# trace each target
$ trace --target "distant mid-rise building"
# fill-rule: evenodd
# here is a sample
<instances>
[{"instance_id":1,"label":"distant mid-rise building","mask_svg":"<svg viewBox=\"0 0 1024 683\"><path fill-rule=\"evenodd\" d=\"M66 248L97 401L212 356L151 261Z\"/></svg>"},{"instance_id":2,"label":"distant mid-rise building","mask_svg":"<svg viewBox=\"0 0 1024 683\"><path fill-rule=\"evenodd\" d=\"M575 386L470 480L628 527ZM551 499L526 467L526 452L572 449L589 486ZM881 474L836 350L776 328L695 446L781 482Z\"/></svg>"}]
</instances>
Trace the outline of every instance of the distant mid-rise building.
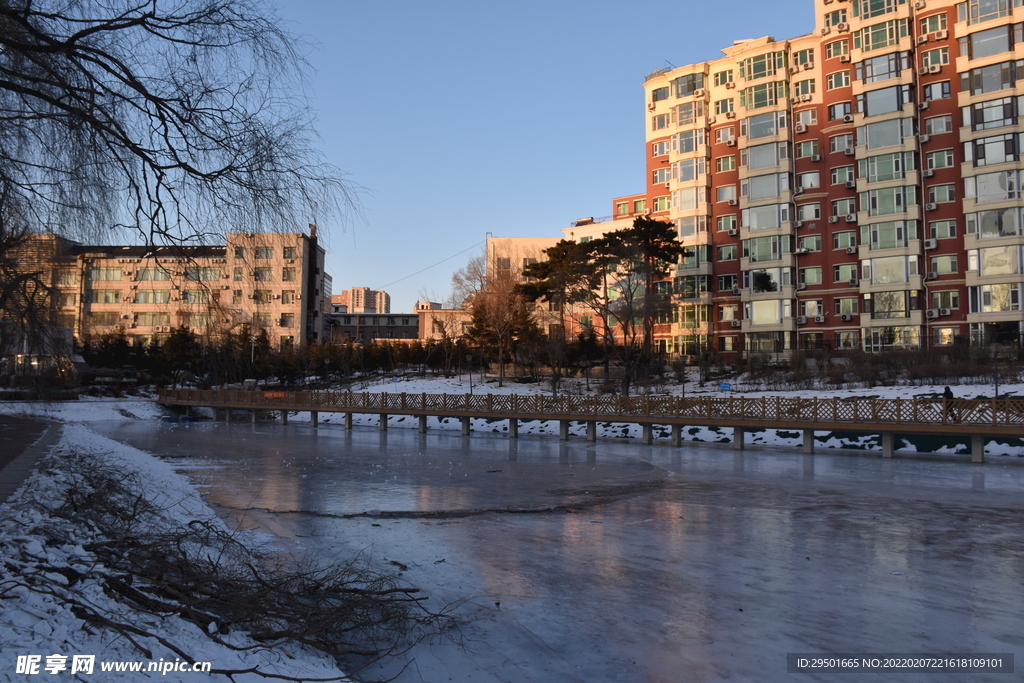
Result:
<instances>
[{"instance_id":1,"label":"distant mid-rise building","mask_svg":"<svg viewBox=\"0 0 1024 683\"><path fill-rule=\"evenodd\" d=\"M391 297L387 292L380 290L374 290L364 287L354 287L331 297L331 304L345 306L348 313L391 313Z\"/></svg>"}]
</instances>

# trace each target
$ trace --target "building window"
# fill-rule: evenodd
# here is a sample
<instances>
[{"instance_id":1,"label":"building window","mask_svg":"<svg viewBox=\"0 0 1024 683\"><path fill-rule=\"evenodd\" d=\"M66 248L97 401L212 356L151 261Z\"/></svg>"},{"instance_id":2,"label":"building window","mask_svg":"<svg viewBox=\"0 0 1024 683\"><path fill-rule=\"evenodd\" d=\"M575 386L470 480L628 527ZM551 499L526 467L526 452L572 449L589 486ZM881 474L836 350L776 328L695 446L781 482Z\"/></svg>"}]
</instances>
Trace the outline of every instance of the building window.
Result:
<instances>
[{"instance_id":1,"label":"building window","mask_svg":"<svg viewBox=\"0 0 1024 683\"><path fill-rule=\"evenodd\" d=\"M949 80L940 82L927 84L923 86L923 92L924 100L927 101L942 99L947 99L951 97L950 84Z\"/></svg>"},{"instance_id":2,"label":"building window","mask_svg":"<svg viewBox=\"0 0 1024 683\"><path fill-rule=\"evenodd\" d=\"M847 23L847 9L841 9L827 13L825 14L825 27L835 27L842 23Z\"/></svg>"},{"instance_id":3,"label":"building window","mask_svg":"<svg viewBox=\"0 0 1024 683\"><path fill-rule=\"evenodd\" d=\"M652 117L652 130L660 130L668 128L670 118L668 114L660 114Z\"/></svg>"},{"instance_id":4,"label":"building window","mask_svg":"<svg viewBox=\"0 0 1024 683\"><path fill-rule=\"evenodd\" d=\"M833 58L849 54L849 42L846 40L838 40L840 41L835 41L826 45L825 49L827 58Z\"/></svg>"},{"instance_id":5,"label":"building window","mask_svg":"<svg viewBox=\"0 0 1024 683\"><path fill-rule=\"evenodd\" d=\"M181 292L181 301L196 304L206 304L210 303L210 294L209 290L185 290Z\"/></svg>"},{"instance_id":6,"label":"building window","mask_svg":"<svg viewBox=\"0 0 1024 683\"><path fill-rule=\"evenodd\" d=\"M1021 32L1021 24L1009 24L973 33L959 39L961 56L966 56L970 59L979 59L993 56L1014 50L1015 45L1022 41Z\"/></svg>"},{"instance_id":7,"label":"building window","mask_svg":"<svg viewBox=\"0 0 1024 683\"><path fill-rule=\"evenodd\" d=\"M920 34L924 34L933 33L947 28L946 14L942 13L927 17L920 20Z\"/></svg>"},{"instance_id":8,"label":"building window","mask_svg":"<svg viewBox=\"0 0 1024 683\"><path fill-rule=\"evenodd\" d=\"M718 72L713 75L713 82L715 86L722 86L729 82L733 81L733 70L726 70L724 71Z\"/></svg>"},{"instance_id":9,"label":"building window","mask_svg":"<svg viewBox=\"0 0 1024 683\"><path fill-rule=\"evenodd\" d=\"M955 184L943 184L941 185L933 185L928 188L928 195L929 203L944 203L956 201L955 192Z\"/></svg>"},{"instance_id":10,"label":"building window","mask_svg":"<svg viewBox=\"0 0 1024 683\"><path fill-rule=\"evenodd\" d=\"M817 122L817 113L816 109L808 109L796 113L795 118L797 124L807 126L815 125Z\"/></svg>"},{"instance_id":11,"label":"building window","mask_svg":"<svg viewBox=\"0 0 1024 683\"><path fill-rule=\"evenodd\" d=\"M976 167L1015 161L1017 158L1018 142L1016 134L1007 134L978 139L964 143L966 161L973 161Z\"/></svg>"},{"instance_id":12,"label":"building window","mask_svg":"<svg viewBox=\"0 0 1024 683\"><path fill-rule=\"evenodd\" d=\"M832 201L832 216L845 216L856 213L856 201L852 198L846 198Z\"/></svg>"},{"instance_id":13,"label":"building window","mask_svg":"<svg viewBox=\"0 0 1024 683\"><path fill-rule=\"evenodd\" d=\"M843 135L833 136L829 138L830 146L830 152L844 152L849 149L853 149L853 135L848 133Z\"/></svg>"},{"instance_id":14,"label":"building window","mask_svg":"<svg viewBox=\"0 0 1024 683\"><path fill-rule=\"evenodd\" d=\"M968 91L973 95L997 91L1013 87L1016 79L1017 68L1017 62L1004 62L973 69L967 72L961 73L961 90Z\"/></svg>"},{"instance_id":15,"label":"building window","mask_svg":"<svg viewBox=\"0 0 1024 683\"><path fill-rule=\"evenodd\" d=\"M934 221L929 223L929 236L933 239L943 239L956 237L956 220L944 220L942 221Z\"/></svg>"},{"instance_id":16,"label":"building window","mask_svg":"<svg viewBox=\"0 0 1024 683\"><path fill-rule=\"evenodd\" d=\"M280 327L290 328L295 326L295 314L291 313L282 313L280 319Z\"/></svg>"},{"instance_id":17,"label":"building window","mask_svg":"<svg viewBox=\"0 0 1024 683\"><path fill-rule=\"evenodd\" d=\"M736 198L736 185L731 185L727 186L721 186L716 189L717 196L716 197L716 201L723 202L737 199Z\"/></svg>"},{"instance_id":18,"label":"building window","mask_svg":"<svg viewBox=\"0 0 1024 683\"><path fill-rule=\"evenodd\" d=\"M737 228L737 215L726 215L717 217L717 231L722 232L735 229Z\"/></svg>"},{"instance_id":19,"label":"building window","mask_svg":"<svg viewBox=\"0 0 1024 683\"><path fill-rule=\"evenodd\" d=\"M859 311L859 302L857 297L838 297L834 299L835 311L836 315L856 315Z\"/></svg>"},{"instance_id":20,"label":"building window","mask_svg":"<svg viewBox=\"0 0 1024 683\"><path fill-rule=\"evenodd\" d=\"M282 281L295 281L296 268L287 267L282 269Z\"/></svg>"},{"instance_id":21,"label":"building window","mask_svg":"<svg viewBox=\"0 0 1024 683\"><path fill-rule=\"evenodd\" d=\"M844 184L847 182L855 179L854 170L854 166L849 165L831 169L831 184Z\"/></svg>"},{"instance_id":22,"label":"building window","mask_svg":"<svg viewBox=\"0 0 1024 683\"><path fill-rule=\"evenodd\" d=\"M136 292L135 302L142 304L165 304L170 302L170 290L140 290Z\"/></svg>"},{"instance_id":23,"label":"building window","mask_svg":"<svg viewBox=\"0 0 1024 683\"><path fill-rule=\"evenodd\" d=\"M640 213L644 213L647 209L647 203L646 199L633 200L633 213L637 214Z\"/></svg>"},{"instance_id":24,"label":"building window","mask_svg":"<svg viewBox=\"0 0 1024 683\"><path fill-rule=\"evenodd\" d=\"M731 171L736 169L736 159L734 155L729 155L731 156L720 157L716 159L716 171L718 172Z\"/></svg>"},{"instance_id":25,"label":"building window","mask_svg":"<svg viewBox=\"0 0 1024 683\"><path fill-rule=\"evenodd\" d=\"M826 79L827 90L831 90L842 87L846 87L850 85L850 74L848 70L834 73L828 75Z\"/></svg>"},{"instance_id":26,"label":"building window","mask_svg":"<svg viewBox=\"0 0 1024 683\"><path fill-rule=\"evenodd\" d=\"M726 126L715 129L715 143L724 143L735 139L735 126Z\"/></svg>"},{"instance_id":27,"label":"building window","mask_svg":"<svg viewBox=\"0 0 1024 683\"><path fill-rule=\"evenodd\" d=\"M938 308L959 309L959 292L955 291L944 291L932 292L932 308Z\"/></svg>"},{"instance_id":28,"label":"building window","mask_svg":"<svg viewBox=\"0 0 1024 683\"><path fill-rule=\"evenodd\" d=\"M894 86L866 92L856 96L857 111L867 116L873 116L901 111L904 105L913 101L913 97L910 86Z\"/></svg>"},{"instance_id":29,"label":"building window","mask_svg":"<svg viewBox=\"0 0 1024 683\"><path fill-rule=\"evenodd\" d=\"M253 277L255 281L273 281L273 267L260 267L253 270Z\"/></svg>"},{"instance_id":30,"label":"building window","mask_svg":"<svg viewBox=\"0 0 1024 683\"><path fill-rule=\"evenodd\" d=\"M692 95L695 90L700 89L704 87L704 73L697 73L680 77L671 82L676 98L680 98Z\"/></svg>"},{"instance_id":31,"label":"building window","mask_svg":"<svg viewBox=\"0 0 1024 683\"><path fill-rule=\"evenodd\" d=\"M797 208L797 215L798 219L804 221L820 219L820 204L818 203L801 204Z\"/></svg>"},{"instance_id":32,"label":"building window","mask_svg":"<svg viewBox=\"0 0 1024 683\"><path fill-rule=\"evenodd\" d=\"M717 260L722 261L735 260L737 257L737 244L729 244L727 245L722 245L717 247Z\"/></svg>"},{"instance_id":33,"label":"building window","mask_svg":"<svg viewBox=\"0 0 1024 683\"><path fill-rule=\"evenodd\" d=\"M839 120L852 113L851 102L841 102L828 107L828 117L830 121Z\"/></svg>"},{"instance_id":34,"label":"building window","mask_svg":"<svg viewBox=\"0 0 1024 683\"><path fill-rule=\"evenodd\" d=\"M121 290L94 289L88 291L88 303L97 304L103 304L120 303L121 299Z\"/></svg>"},{"instance_id":35,"label":"building window","mask_svg":"<svg viewBox=\"0 0 1024 683\"><path fill-rule=\"evenodd\" d=\"M820 173L816 171L812 172L809 172L798 174L797 179L797 186L804 189L816 188L820 188Z\"/></svg>"},{"instance_id":36,"label":"building window","mask_svg":"<svg viewBox=\"0 0 1024 683\"><path fill-rule=\"evenodd\" d=\"M242 304L242 290L233 290L232 295L232 305L238 305Z\"/></svg>"},{"instance_id":37,"label":"building window","mask_svg":"<svg viewBox=\"0 0 1024 683\"><path fill-rule=\"evenodd\" d=\"M740 96L740 105L748 109L755 109L772 106L788 97L788 84L784 81L779 81L752 86L741 91Z\"/></svg>"},{"instance_id":38,"label":"building window","mask_svg":"<svg viewBox=\"0 0 1024 683\"><path fill-rule=\"evenodd\" d=\"M818 140L813 140L803 141L796 144L796 158L807 158L818 154Z\"/></svg>"},{"instance_id":39,"label":"building window","mask_svg":"<svg viewBox=\"0 0 1024 683\"><path fill-rule=\"evenodd\" d=\"M719 115L734 111L734 102L733 98L726 98L728 99L718 100L714 102L714 108L715 114Z\"/></svg>"},{"instance_id":40,"label":"building window","mask_svg":"<svg viewBox=\"0 0 1024 683\"><path fill-rule=\"evenodd\" d=\"M660 168L653 171L653 184L665 184L671 181L671 168L665 167L667 168Z\"/></svg>"},{"instance_id":41,"label":"building window","mask_svg":"<svg viewBox=\"0 0 1024 683\"><path fill-rule=\"evenodd\" d=\"M670 143L667 139L659 142L652 143L652 156L659 156L668 155L670 152Z\"/></svg>"},{"instance_id":42,"label":"building window","mask_svg":"<svg viewBox=\"0 0 1024 683\"><path fill-rule=\"evenodd\" d=\"M654 198L654 206L653 210L658 212L663 211L668 211L671 207L671 198L667 196L663 196Z\"/></svg>"},{"instance_id":43,"label":"building window","mask_svg":"<svg viewBox=\"0 0 1024 683\"><path fill-rule=\"evenodd\" d=\"M805 80L796 82L793 86L793 95L813 95L816 91L815 79L807 79Z\"/></svg>"},{"instance_id":44,"label":"building window","mask_svg":"<svg viewBox=\"0 0 1024 683\"><path fill-rule=\"evenodd\" d=\"M798 248L813 252L821 251L821 235L809 235L798 238Z\"/></svg>"},{"instance_id":45,"label":"building window","mask_svg":"<svg viewBox=\"0 0 1024 683\"><path fill-rule=\"evenodd\" d=\"M620 202L616 204L616 215L620 216L624 216L629 215L629 202Z\"/></svg>"},{"instance_id":46,"label":"building window","mask_svg":"<svg viewBox=\"0 0 1024 683\"><path fill-rule=\"evenodd\" d=\"M234 248L234 258L240 259L244 258L244 247L236 246Z\"/></svg>"},{"instance_id":47,"label":"building window","mask_svg":"<svg viewBox=\"0 0 1024 683\"><path fill-rule=\"evenodd\" d=\"M185 280L193 282L202 281L219 281L221 278L221 272L220 268L214 267L190 267L185 269Z\"/></svg>"},{"instance_id":48,"label":"building window","mask_svg":"<svg viewBox=\"0 0 1024 683\"><path fill-rule=\"evenodd\" d=\"M952 115L945 115L943 116L933 117L925 119L925 133L930 134L936 134L952 132Z\"/></svg>"},{"instance_id":49,"label":"building window","mask_svg":"<svg viewBox=\"0 0 1024 683\"><path fill-rule=\"evenodd\" d=\"M941 274L951 274L957 272L957 255L942 255L940 256L931 257L930 262L930 272Z\"/></svg>"},{"instance_id":50,"label":"building window","mask_svg":"<svg viewBox=\"0 0 1024 683\"><path fill-rule=\"evenodd\" d=\"M857 280L857 272L858 266L854 263L849 264L842 264L834 266L834 280L836 283L843 282L849 282Z\"/></svg>"},{"instance_id":51,"label":"building window","mask_svg":"<svg viewBox=\"0 0 1024 683\"><path fill-rule=\"evenodd\" d=\"M256 247L254 250L254 259L273 259L273 247Z\"/></svg>"},{"instance_id":52,"label":"building window","mask_svg":"<svg viewBox=\"0 0 1024 683\"><path fill-rule=\"evenodd\" d=\"M670 89L666 86L667 87L656 88L651 91L651 98L652 102L656 102L668 99L670 94Z\"/></svg>"},{"instance_id":53,"label":"building window","mask_svg":"<svg viewBox=\"0 0 1024 683\"><path fill-rule=\"evenodd\" d=\"M878 82L899 76L902 71L910 69L910 52L895 52L865 59L855 65L855 79L865 84Z\"/></svg>"},{"instance_id":54,"label":"building window","mask_svg":"<svg viewBox=\"0 0 1024 683\"><path fill-rule=\"evenodd\" d=\"M723 275L718 277L718 292L730 292L738 287L738 276L734 274L730 275Z\"/></svg>"},{"instance_id":55,"label":"building window","mask_svg":"<svg viewBox=\"0 0 1024 683\"><path fill-rule=\"evenodd\" d=\"M867 51L879 49L898 44L900 39L908 36L908 19L897 19L869 26L853 33L853 47Z\"/></svg>"},{"instance_id":56,"label":"building window","mask_svg":"<svg viewBox=\"0 0 1024 683\"><path fill-rule=\"evenodd\" d=\"M833 248L837 250L842 249L844 250L853 247L857 247L856 231L844 231L833 233Z\"/></svg>"},{"instance_id":57,"label":"building window","mask_svg":"<svg viewBox=\"0 0 1024 683\"><path fill-rule=\"evenodd\" d=\"M296 247L283 247L283 258L288 259L296 259Z\"/></svg>"},{"instance_id":58,"label":"building window","mask_svg":"<svg viewBox=\"0 0 1024 683\"><path fill-rule=\"evenodd\" d=\"M243 278L243 267L233 267L233 281L241 281Z\"/></svg>"},{"instance_id":59,"label":"building window","mask_svg":"<svg viewBox=\"0 0 1024 683\"><path fill-rule=\"evenodd\" d=\"M926 51L922 54L922 66L926 68L930 66L941 66L949 63L949 51L947 47Z\"/></svg>"},{"instance_id":60,"label":"building window","mask_svg":"<svg viewBox=\"0 0 1024 683\"><path fill-rule=\"evenodd\" d=\"M252 297L254 302L258 304L264 304L272 302L272 294L271 290L255 290Z\"/></svg>"},{"instance_id":61,"label":"building window","mask_svg":"<svg viewBox=\"0 0 1024 683\"><path fill-rule=\"evenodd\" d=\"M282 305L286 305L293 304L295 295L293 290L282 290L282 296L281 301Z\"/></svg>"},{"instance_id":62,"label":"building window","mask_svg":"<svg viewBox=\"0 0 1024 683\"><path fill-rule=\"evenodd\" d=\"M953 167L954 163L953 149L948 150L942 150L934 152L930 152L926 154L926 167L930 169Z\"/></svg>"}]
</instances>

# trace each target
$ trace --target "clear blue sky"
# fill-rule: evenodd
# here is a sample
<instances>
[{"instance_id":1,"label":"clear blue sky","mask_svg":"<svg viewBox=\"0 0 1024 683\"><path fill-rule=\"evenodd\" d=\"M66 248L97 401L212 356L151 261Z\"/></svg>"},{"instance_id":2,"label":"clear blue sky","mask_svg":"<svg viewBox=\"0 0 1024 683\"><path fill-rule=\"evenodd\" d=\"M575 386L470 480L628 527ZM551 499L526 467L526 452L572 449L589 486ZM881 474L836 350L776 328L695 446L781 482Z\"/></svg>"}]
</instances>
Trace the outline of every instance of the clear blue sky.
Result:
<instances>
[{"instance_id":1,"label":"clear blue sky","mask_svg":"<svg viewBox=\"0 0 1024 683\"><path fill-rule=\"evenodd\" d=\"M324 154L362 188L362 213L347 224L322 225L327 231L328 268L336 293L356 285L388 290L394 311L410 311L422 292L443 300L450 291L450 275L483 245L419 274L412 274L482 242L489 231L497 236L561 236L560 230L578 217L609 215L612 197L644 190L644 75L668 62L677 66L719 57L732 40L770 35L783 40L813 30L812 0L701 2L625 2L558 0L505 3L455 0L423 1L278 0L281 14L293 32L305 35L313 44L308 56L316 71L310 83Z\"/></svg>"}]
</instances>

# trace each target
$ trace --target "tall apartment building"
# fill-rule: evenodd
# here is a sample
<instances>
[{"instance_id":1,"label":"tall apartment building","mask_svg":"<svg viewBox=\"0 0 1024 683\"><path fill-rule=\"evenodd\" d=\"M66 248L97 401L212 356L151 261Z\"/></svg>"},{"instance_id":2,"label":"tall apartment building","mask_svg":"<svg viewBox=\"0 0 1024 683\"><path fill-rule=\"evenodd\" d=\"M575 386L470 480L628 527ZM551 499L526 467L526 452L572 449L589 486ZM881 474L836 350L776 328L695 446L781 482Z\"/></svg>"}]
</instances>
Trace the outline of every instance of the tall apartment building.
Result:
<instances>
[{"instance_id":1,"label":"tall apartment building","mask_svg":"<svg viewBox=\"0 0 1024 683\"><path fill-rule=\"evenodd\" d=\"M375 313L386 314L391 312L391 296L383 290L374 290L364 287L354 287L331 297L332 304L346 306L347 313Z\"/></svg>"},{"instance_id":2,"label":"tall apartment building","mask_svg":"<svg viewBox=\"0 0 1024 683\"><path fill-rule=\"evenodd\" d=\"M20 262L25 270L41 270L45 283L50 286L57 324L72 330L79 341L118 331L143 342L169 334L174 328L183 325L208 338L247 328L266 331L274 348L322 340L324 320L324 250L318 245L314 226L309 233L228 233L225 246L179 247L103 246L84 245L58 237L42 235L33 237Z\"/></svg>"},{"instance_id":3,"label":"tall apartment building","mask_svg":"<svg viewBox=\"0 0 1024 683\"><path fill-rule=\"evenodd\" d=\"M976 344L1019 343L1022 329L1021 288L1024 277L1024 238L1020 189L1022 128L1018 123L1024 101L1024 11L1021 0L814 0L815 32L785 41L769 37L735 42L720 59L652 72L645 81L647 176L645 193L613 200L614 219L624 222L639 212L672 220L693 255L675 268L673 299L678 308L668 349L685 352L686 341L710 340L726 360L747 353L785 353L798 348L866 349L948 347L961 339Z\"/></svg>"}]
</instances>

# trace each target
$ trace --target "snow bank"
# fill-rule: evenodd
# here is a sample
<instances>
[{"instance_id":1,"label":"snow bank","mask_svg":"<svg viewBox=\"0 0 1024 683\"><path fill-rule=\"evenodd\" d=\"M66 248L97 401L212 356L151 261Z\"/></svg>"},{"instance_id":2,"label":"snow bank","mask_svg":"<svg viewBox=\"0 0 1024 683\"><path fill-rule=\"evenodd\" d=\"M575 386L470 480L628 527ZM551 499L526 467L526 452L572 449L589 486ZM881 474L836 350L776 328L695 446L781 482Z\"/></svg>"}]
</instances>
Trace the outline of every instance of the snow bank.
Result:
<instances>
[{"instance_id":1,"label":"snow bank","mask_svg":"<svg viewBox=\"0 0 1024 683\"><path fill-rule=\"evenodd\" d=\"M61 456L73 451L137 477L170 530L193 520L224 526L191 485L166 464L145 453L100 436L83 425L68 424L53 454L0 509L0 596L0 681L25 681L27 675L16 673L19 656L40 655L39 674L46 676L47 656L64 655L69 674L74 655L95 655L93 674L76 673L80 680L112 681L112 674L100 669L105 662L143 662L143 669L152 661L169 664L182 661L176 653L152 637L136 637L153 655L148 658L118 633L86 625L61 598L60 592L69 580L58 572L67 567L69 575L89 571L89 575L74 586L77 595L111 618L141 628L177 646L197 662L211 662L212 669L245 670L258 667L265 672L302 679L345 679L332 660L316 652L291 646L239 652L208 639L195 624L175 616L163 617L135 611L105 594L97 575L103 575L103 568L85 547L99 539L90 527L47 514L46 509L59 504L72 477L61 469ZM157 410L135 400L130 411L118 402L76 403L47 408L47 416L108 419L115 414L125 420L120 408L135 415ZM157 679L183 681L229 680L227 676L176 670L166 673L144 671L113 676L133 680ZM33 575L46 571L47 584L58 589L49 593L29 589ZM243 633L233 632L223 637L230 645L247 647L253 645ZM232 679L245 682L267 680L254 674L240 674ZM56 536L65 540L58 545L48 541ZM43 410L36 412L24 410L18 412L41 415Z\"/></svg>"}]
</instances>

